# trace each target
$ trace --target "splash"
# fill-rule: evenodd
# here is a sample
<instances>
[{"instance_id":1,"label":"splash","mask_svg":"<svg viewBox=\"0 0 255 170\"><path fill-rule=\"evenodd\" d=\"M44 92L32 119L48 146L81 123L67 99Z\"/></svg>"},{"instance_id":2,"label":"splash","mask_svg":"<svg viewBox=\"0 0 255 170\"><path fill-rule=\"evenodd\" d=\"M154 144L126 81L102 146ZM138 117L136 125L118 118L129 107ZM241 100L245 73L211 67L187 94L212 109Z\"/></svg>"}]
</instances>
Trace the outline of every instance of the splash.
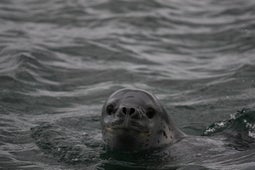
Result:
<instances>
[{"instance_id":1,"label":"splash","mask_svg":"<svg viewBox=\"0 0 255 170\"><path fill-rule=\"evenodd\" d=\"M233 132L241 133L244 134L253 139L255 139L255 110L249 109L243 109L239 111L238 111L235 113L230 115L230 119L217 122L214 123L207 128L206 129L203 133L202 135L207 136L215 135L215 134L229 130L230 130Z\"/></svg>"}]
</instances>

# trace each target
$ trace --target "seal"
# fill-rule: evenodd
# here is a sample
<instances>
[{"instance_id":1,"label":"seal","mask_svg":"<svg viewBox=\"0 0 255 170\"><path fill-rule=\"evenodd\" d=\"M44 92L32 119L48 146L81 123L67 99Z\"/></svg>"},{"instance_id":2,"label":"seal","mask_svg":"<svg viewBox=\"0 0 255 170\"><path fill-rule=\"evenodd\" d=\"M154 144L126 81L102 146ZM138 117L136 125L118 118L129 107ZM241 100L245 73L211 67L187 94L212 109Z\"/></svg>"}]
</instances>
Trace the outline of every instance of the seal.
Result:
<instances>
[{"instance_id":1,"label":"seal","mask_svg":"<svg viewBox=\"0 0 255 170\"><path fill-rule=\"evenodd\" d=\"M101 119L102 131L103 139L107 147L112 150L133 151L147 150L153 148L158 148L170 145L182 139L185 135L181 130L176 127L174 123L165 110L159 101L155 96L148 92L144 90L136 89L120 89L112 94L107 100L103 106Z\"/></svg>"}]
</instances>

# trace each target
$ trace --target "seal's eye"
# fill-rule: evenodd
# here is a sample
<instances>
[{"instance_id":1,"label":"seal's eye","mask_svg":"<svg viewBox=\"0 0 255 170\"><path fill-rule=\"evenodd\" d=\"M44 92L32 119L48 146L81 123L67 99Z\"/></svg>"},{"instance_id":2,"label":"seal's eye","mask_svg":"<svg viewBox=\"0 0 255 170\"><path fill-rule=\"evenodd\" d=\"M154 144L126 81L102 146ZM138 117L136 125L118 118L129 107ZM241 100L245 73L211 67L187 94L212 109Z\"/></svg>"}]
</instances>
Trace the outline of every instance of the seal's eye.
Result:
<instances>
[{"instance_id":1,"label":"seal's eye","mask_svg":"<svg viewBox=\"0 0 255 170\"><path fill-rule=\"evenodd\" d=\"M109 116L110 115L114 113L114 106L111 104L109 104L106 108L106 112Z\"/></svg>"},{"instance_id":2,"label":"seal's eye","mask_svg":"<svg viewBox=\"0 0 255 170\"><path fill-rule=\"evenodd\" d=\"M150 119L152 119L154 116L156 112L153 108L148 108L146 114L146 116Z\"/></svg>"}]
</instances>

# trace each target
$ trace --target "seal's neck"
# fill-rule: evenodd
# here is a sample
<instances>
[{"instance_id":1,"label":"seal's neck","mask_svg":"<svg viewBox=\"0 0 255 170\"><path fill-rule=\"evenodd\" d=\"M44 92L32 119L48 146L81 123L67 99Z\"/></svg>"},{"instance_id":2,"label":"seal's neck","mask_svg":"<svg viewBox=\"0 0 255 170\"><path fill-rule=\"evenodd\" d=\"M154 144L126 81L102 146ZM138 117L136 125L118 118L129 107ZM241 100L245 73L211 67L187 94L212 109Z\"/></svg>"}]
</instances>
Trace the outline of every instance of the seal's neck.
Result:
<instances>
[{"instance_id":1,"label":"seal's neck","mask_svg":"<svg viewBox=\"0 0 255 170\"><path fill-rule=\"evenodd\" d=\"M157 145L160 146L164 146L173 144L184 138L186 135L186 134L176 127L172 122L169 125L168 123L170 122L161 122L162 125L160 130L157 133Z\"/></svg>"}]
</instances>

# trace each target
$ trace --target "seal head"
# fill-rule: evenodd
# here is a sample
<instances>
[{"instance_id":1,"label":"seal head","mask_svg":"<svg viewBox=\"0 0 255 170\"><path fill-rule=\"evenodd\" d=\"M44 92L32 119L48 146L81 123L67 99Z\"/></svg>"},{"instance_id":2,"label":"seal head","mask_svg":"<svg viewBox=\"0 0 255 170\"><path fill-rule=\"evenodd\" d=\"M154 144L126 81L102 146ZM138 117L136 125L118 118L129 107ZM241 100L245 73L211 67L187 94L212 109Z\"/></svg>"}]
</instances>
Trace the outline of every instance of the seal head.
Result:
<instances>
[{"instance_id":1,"label":"seal head","mask_svg":"<svg viewBox=\"0 0 255 170\"><path fill-rule=\"evenodd\" d=\"M102 129L103 138L105 142L107 147L112 150L132 151L145 150L153 148L157 148L165 146L174 143L183 137L185 135L177 128L176 128L172 121L169 117L165 110L155 96L146 91L137 89L122 89L113 93L108 99L105 103L102 109L102 115L101 119Z\"/></svg>"}]
</instances>

